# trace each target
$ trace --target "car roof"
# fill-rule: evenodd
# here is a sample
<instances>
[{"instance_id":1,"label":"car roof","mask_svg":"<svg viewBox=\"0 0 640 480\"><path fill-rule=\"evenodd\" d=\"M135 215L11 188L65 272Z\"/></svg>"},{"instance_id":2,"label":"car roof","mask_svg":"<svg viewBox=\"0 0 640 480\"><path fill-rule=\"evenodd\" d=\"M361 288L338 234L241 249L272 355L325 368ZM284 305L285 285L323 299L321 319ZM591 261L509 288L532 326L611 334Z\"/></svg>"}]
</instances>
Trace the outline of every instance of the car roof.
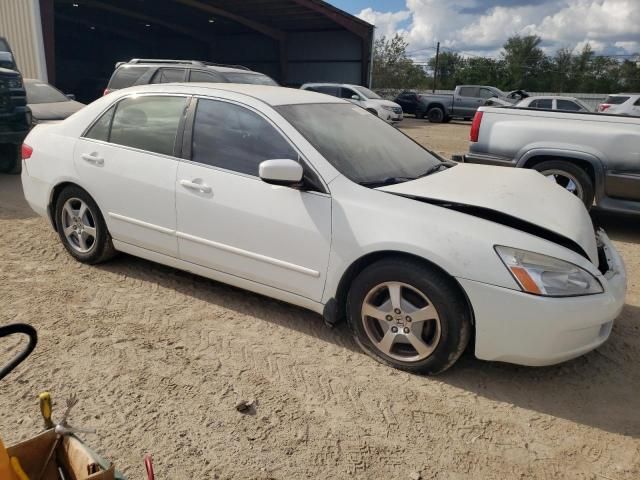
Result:
<instances>
[{"instance_id":1,"label":"car roof","mask_svg":"<svg viewBox=\"0 0 640 480\"><path fill-rule=\"evenodd\" d=\"M335 86L355 88L362 88L362 86L353 84L344 83L322 82L309 82L311 83L306 83L301 87L312 86Z\"/></svg>"},{"instance_id":2,"label":"car roof","mask_svg":"<svg viewBox=\"0 0 640 480\"><path fill-rule=\"evenodd\" d=\"M528 100L526 101L533 100L547 99L566 100L570 100L572 101L579 100L575 97L568 96L550 95L544 95L542 96L531 96L524 99L522 100Z\"/></svg>"},{"instance_id":3,"label":"car roof","mask_svg":"<svg viewBox=\"0 0 640 480\"><path fill-rule=\"evenodd\" d=\"M262 75L261 73L246 69L223 66L200 64L195 64L188 62L181 63L177 62L173 63L145 62L138 62L134 63L123 63L116 68L129 68L142 67L147 68L151 67L166 68L183 68L187 67L193 69L202 69L206 70L208 69L222 73L229 72Z\"/></svg>"},{"instance_id":4,"label":"car roof","mask_svg":"<svg viewBox=\"0 0 640 480\"><path fill-rule=\"evenodd\" d=\"M117 93L124 95L135 93L179 93L192 95L196 94L205 95L214 95L218 92L228 92L248 96L272 106L299 104L338 103L351 104L345 100L314 92L298 89L284 87L264 85L225 83L197 83L178 83L156 84L136 86L118 90Z\"/></svg>"}]
</instances>

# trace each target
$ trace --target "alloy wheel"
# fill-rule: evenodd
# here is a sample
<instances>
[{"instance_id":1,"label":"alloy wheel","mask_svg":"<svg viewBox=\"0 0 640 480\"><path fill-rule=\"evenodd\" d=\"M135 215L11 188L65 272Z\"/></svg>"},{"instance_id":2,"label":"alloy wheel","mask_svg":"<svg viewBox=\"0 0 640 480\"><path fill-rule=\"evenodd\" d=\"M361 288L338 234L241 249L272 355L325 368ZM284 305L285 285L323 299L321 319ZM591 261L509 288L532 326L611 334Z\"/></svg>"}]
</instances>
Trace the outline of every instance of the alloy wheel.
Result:
<instances>
[{"instance_id":1,"label":"alloy wheel","mask_svg":"<svg viewBox=\"0 0 640 480\"><path fill-rule=\"evenodd\" d=\"M96 242L96 223L93 215L87 204L82 200L78 198L70 198L65 203L62 210L61 221L64 235L69 245L76 251L80 253L87 253L92 249Z\"/></svg>"},{"instance_id":2,"label":"alloy wheel","mask_svg":"<svg viewBox=\"0 0 640 480\"><path fill-rule=\"evenodd\" d=\"M407 362L415 362L423 360L430 356L438 346L441 335L441 325L438 311L426 295L410 285L402 282L385 282L374 287L366 295L362 305L361 318L366 334L374 346L383 354L396 360Z\"/></svg>"},{"instance_id":3,"label":"alloy wheel","mask_svg":"<svg viewBox=\"0 0 640 480\"><path fill-rule=\"evenodd\" d=\"M562 170L552 169L540 172L549 179L576 196L581 199L583 199L584 195L583 187L574 175Z\"/></svg>"}]
</instances>

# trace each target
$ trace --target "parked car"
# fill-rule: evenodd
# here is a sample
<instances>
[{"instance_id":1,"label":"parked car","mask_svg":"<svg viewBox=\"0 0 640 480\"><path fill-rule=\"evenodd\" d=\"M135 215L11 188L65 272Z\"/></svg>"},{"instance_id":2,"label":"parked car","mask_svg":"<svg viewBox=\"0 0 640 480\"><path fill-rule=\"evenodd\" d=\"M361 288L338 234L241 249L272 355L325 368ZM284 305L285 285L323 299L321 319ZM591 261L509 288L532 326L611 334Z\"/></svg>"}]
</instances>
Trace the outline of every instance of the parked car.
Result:
<instances>
[{"instance_id":1,"label":"parked car","mask_svg":"<svg viewBox=\"0 0 640 480\"><path fill-rule=\"evenodd\" d=\"M419 116L426 116L430 122L435 123L447 122L454 118L461 118L468 120L472 118L478 108L483 105L488 99L496 97L501 98L507 98L507 94L496 88L488 86L462 85L456 87L453 94L424 94L419 96L424 109L420 109Z\"/></svg>"},{"instance_id":2,"label":"parked car","mask_svg":"<svg viewBox=\"0 0 640 480\"><path fill-rule=\"evenodd\" d=\"M361 107L389 123L395 124L403 120L403 112L401 106L393 102L384 99L366 87L356 85L348 84L318 83L308 83L301 86L301 89L325 94L344 99Z\"/></svg>"},{"instance_id":3,"label":"parked car","mask_svg":"<svg viewBox=\"0 0 640 480\"><path fill-rule=\"evenodd\" d=\"M545 365L564 361L596 348L606 340L625 301L626 273L620 257L603 230L595 231L587 211L578 199L533 171L447 163L387 123L344 100L306 91L264 86L213 84L133 87L101 98L63 122L35 127L24 142L22 184L27 201L36 212L50 219L68 253L80 262L92 264L105 261L119 250L295 304L322 314L329 324L346 317L357 343L371 356L386 364L413 372L437 373L451 367L474 337L476 357L531 365Z\"/></svg>"},{"instance_id":4,"label":"parked car","mask_svg":"<svg viewBox=\"0 0 640 480\"><path fill-rule=\"evenodd\" d=\"M475 116L471 129L471 141L468 153L462 157L463 162L533 169L552 179L584 202L588 208L595 204L602 210L640 214L640 119L635 118L591 113L548 111L529 109L482 107ZM550 215L554 216L557 212L550 210Z\"/></svg>"},{"instance_id":5,"label":"parked car","mask_svg":"<svg viewBox=\"0 0 640 480\"><path fill-rule=\"evenodd\" d=\"M32 123L35 124L54 121L60 121L65 119L85 106L84 104L76 101L74 95L66 95L49 84L35 79L25 79L24 82L26 90L27 102L32 114Z\"/></svg>"},{"instance_id":6,"label":"parked car","mask_svg":"<svg viewBox=\"0 0 640 480\"><path fill-rule=\"evenodd\" d=\"M636 116L640 116L640 94L619 94L615 95L609 95L605 100L605 101L598 106L598 111L603 113Z\"/></svg>"},{"instance_id":7,"label":"parked car","mask_svg":"<svg viewBox=\"0 0 640 480\"><path fill-rule=\"evenodd\" d=\"M21 164L20 160L19 147L29 130L31 121L29 109L26 105L26 96L21 74L17 71L14 58L8 43L4 38L0 37L0 173L19 173Z\"/></svg>"},{"instance_id":8,"label":"parked car","mask_svg":"<svg viewBox=\"0 0 640 480\"><path fill-rule=\"evenodd\" d=\"M554 110L580 112L590 112L593 110L578 99L574 97L562 96L530 96L516 103L515 106L521 108L530 108L548 110Z\"/></svg>"},{"instance_id":9,"label":"parked car","mask_svg":"<svg viewBox=\"0 0 640 480\"><path fill-rule=\"evenodd\" d=\"M269 85L278 85L273 79L261 73L252 71L246 67L238 65L215 64L210 62L191 60L141 59L133 59L127 62L120 62L116 64L116 68L104 92L105 95L109 93L120 89L139 85L184 82L230 83Z\"/></svg>"}]
</instances>

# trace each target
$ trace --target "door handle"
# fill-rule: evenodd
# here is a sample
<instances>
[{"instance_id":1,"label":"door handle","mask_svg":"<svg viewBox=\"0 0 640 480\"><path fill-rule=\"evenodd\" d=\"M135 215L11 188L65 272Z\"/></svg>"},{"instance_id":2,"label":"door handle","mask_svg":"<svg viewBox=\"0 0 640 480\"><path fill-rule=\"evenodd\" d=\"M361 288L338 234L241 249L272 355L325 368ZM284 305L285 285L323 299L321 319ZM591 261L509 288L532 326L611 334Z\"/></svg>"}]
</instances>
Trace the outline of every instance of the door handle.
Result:
<instances>
[{"instance_id":1,"label":"door handle","mask_svg":"<svg viewBox=\"0 0 640 480\"><path fill-rule=\"evenodd\" d=\"M95 165L100 166L104 165L104 159L101 157L96 155L90 154L82 154L81 157L84 160Z\"/></svg>"},{"instance_id":2,"label":"door handle","mask_svg":"<svg viewBox=\"0 0 640 480\"><path fill-rule=\"evenodd\" d=\"M204 193L212 193L212 188L208 185L203 183L199 183L195 181L180 180L180 185L188 189L198 191Z\"/></svg>"}]
</instances>

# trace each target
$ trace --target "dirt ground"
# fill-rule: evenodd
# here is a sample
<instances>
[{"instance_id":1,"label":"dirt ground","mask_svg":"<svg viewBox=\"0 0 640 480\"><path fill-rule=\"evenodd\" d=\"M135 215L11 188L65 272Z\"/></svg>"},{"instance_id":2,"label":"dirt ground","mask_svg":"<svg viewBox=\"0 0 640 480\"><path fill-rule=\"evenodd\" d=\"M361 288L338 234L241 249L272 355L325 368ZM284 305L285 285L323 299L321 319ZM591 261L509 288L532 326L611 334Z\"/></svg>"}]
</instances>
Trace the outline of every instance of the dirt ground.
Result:
<instances>
[{"instance_id":1,"label":"dirt ground","mask_svg":"<svg viewBox=\"0 0 640 480\"><path fill-rule=\"evenodd\" d=\"M99 435L85 437L94 448L115 461L130 479L145 479L142 458L147 451L154 454L158 479L232 478L253 479L343 478L402 479L531 479L638 480L640 474L640 222L630 217L604 221L626 261L629 274L627 305L614 327L610 340L595 352L555 367L531 368L479 361L468 352L453 369L435 378L406 374L382 366L359 351L343 326L327 330L319 316L269 299L125 255L99 267L81 265L70 258L44 219L36 218L23 201L18 177L0 176L0 323L29 322L38 328L41 343L26 363L0 384L0 433L8 445L38 432L41 427L36 396L42 390L50 390L59 416L64 398L74 392L82 399L69 419L72 425L97 427ZM421 142L446 155L466 151L469 122L436 125L408 118L402 127ZM243 415L233 407L241 399L258 401L255 410ZM8 358L6 345L0 347L0 357Z\"/></svg>"}]
</instances>

